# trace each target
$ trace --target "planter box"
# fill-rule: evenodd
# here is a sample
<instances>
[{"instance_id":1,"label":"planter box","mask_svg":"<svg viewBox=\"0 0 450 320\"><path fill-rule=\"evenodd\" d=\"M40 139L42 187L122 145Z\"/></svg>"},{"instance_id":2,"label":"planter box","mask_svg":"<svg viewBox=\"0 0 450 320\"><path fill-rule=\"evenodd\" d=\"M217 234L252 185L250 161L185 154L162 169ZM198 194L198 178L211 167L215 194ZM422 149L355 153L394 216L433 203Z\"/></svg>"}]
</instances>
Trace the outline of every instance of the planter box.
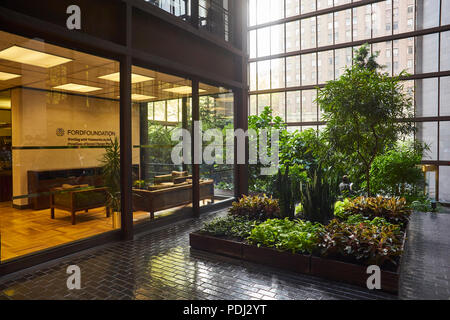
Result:
<instances>
[{"instance_id":1,"label":"planter box","mask_svg":"<svg viewBox=\"0 0 450 320\"><path fill-rule=\"evenodd\" d=\"M239 242L215 237L199 233L190 233L190 246L195 249L202 250L217 254L220 254L256 263L304 274L310 274L316 276L359 286L366 288L366 282L370 274L366 274L367 266L358 265L325 258L279 251L275 249L255 246ZM398 293L399 277L399 271L403 258L403 254L396 272L381 270L381 290L396 294ZM405 249L406 231L403 241L403 250Z\"/></svg>"},{"instance_id":2,"label":"planter box","mask_svg":"<svg viewBox=\"0 0 450 320\"><path fill-rule=\"evenodd\" d=\"M360 265L319 257L311 256L310 273L316 276L352 284L363 287L367 287L366 281L370 275L366 273L368 267ZM392 293L397 294L399 286L400 270L404 256L407 233L405 230L402 246L403 253L399 260L399 264L396 271L389 271L381 270L381 290Z\"/></svg>"},{"instance_id":3,"label":"planter box","mask_svg":"<svg viewBox=\"0 0 450 320\"><path fill-rule=\"evenodd\" d=\"M190 245L192 248L206 251L214 253L242 259L242 247L243 243L220 238L214 237L208 235L197 233L190 233Z\"/></svg>"},{"instance_id":4,"label":"planter box","mask_svg":"<svg viewBox=\"0 0 450 320\"><path fill-rule=\"evenodd\" d=\"M312 256L311 259L311 268L310 273L315 276L326 278L332 280L339 281L364 287L367 287L366 282L370 274L366 274L367 266L364 266L335 260ZM399 273L381 270L381 290L393 293L398 293Z\"/></svg>"},{"instance_id":5,"label":"planter box","mask_svg":"<svg viewBox=\"0 0 450 320\"><path fill-rule=\"evenodd\" d=\"M243 254L242 259L252 262L263 264L269 266L291 271L305 274L310 272L310 255L294 254L289 252L285 252L279 251L275 249L262 247L258 247L253 245L243 244Z\"/></svg>"},{"instance_id":6,"label":"planter box","mask_svg":"<svg viewBox=\"0 0 450 320\"><path fill-rule=\"evenodd\" d=\"M310 255L295 254L279 251L275 249L254 246L240 242L223 239L199 233L190 233L190 245L192 248L241 259L246 261L258 263L286 270L302 273L309 273L310 269Z\"/></svg>"}]
</instances>

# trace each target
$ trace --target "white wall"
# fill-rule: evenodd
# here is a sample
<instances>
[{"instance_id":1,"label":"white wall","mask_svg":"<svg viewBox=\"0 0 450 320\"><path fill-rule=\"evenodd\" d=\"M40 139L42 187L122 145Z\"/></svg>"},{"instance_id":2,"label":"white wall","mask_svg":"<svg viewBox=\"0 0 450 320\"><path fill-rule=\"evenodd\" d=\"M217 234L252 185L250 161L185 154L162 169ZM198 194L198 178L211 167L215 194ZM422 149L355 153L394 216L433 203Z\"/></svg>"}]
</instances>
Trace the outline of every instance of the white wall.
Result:
<instances>
[{"instance_id":1,"label":"white wall","mask_svg":"<svg viewBox=\"0 0 450 320\"><path fill-rule=\"evenodd\" d=\"M27 177L27 172L31 170L47 170L91 167L100 165L100 160L104 152L104 148L84 149L13 149L19 147L64 147L70 144L69 138L109 139L109 136L69 135L69 130L114 131L119 139L119 102L109 100L27 89L13 89L11 93L12 116L13 174L13 196L20 196L28 194ZM139 110L137 106L133 106L133 123L138 125L133 126L133 143L139 142ZM139 149L133 149L133 164L139 164ZM16 199L13 204L24 205L28 203L28 199ZM57 129L64 129L64 135L60 136L56 135ZM105 144L101 141L88 141L92 143Z\"/></svg>"}]
</instances>

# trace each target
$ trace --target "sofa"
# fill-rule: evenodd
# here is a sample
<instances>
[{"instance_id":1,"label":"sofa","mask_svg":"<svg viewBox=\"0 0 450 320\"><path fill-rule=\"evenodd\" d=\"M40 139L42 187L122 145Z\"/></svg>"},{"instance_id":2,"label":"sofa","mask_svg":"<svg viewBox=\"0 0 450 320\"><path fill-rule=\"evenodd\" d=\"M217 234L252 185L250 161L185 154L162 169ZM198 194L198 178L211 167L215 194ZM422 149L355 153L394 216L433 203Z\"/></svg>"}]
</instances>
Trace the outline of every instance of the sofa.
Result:
<instances>
[{"instance_id":1,"label":"sofa","mask_svg":"<svg viewBox=\"0 0 450 320\"><path fill-rule=\"evenodd\" d=\"M154 212L192 203L193 190L192 189L192 177L186 172L180 172L174 171L169 175L156 176L154 179L154 183L146 188L148 189L133 189L133 207L134 211L141 211L150 212L151 219L154 219ZM204 200L208 199L214 202L214 181L211 179L200 180L200 200Z\"/></svg>"}]
</instances>

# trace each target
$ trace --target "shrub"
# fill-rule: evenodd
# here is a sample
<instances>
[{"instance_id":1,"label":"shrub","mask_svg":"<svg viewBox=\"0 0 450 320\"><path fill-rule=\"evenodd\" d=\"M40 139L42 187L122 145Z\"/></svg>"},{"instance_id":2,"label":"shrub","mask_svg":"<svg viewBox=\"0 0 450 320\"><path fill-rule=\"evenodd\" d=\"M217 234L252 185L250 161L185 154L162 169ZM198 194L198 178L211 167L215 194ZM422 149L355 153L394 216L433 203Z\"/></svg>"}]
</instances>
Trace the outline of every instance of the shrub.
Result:
<instances>
[{"instance_id":1,"label":"shrub","mask_svg":"<svg viewBox=\"0 0 450 320\"><path fill-rule=\"evenodd\" d=\"M278 200L272 198L265 195L261 196L245 196L245 195L237 201L232 203L232 207L228 210L231 215L247 217L248 219L259 220L263 220L280 217L280 209L279 205Z\"/></svg>"},{"instance_id":2,"label":"shrub","mask_svg":"<svg viewBox=\"0 0 450 320\"><path fill-rule=\"evenodd\" d=\"M401 230L400 226L396 224L392 224L388 222L385 218L379 217L377 217L371 220L365 217L360 214L356 214L358 215L353 215L349 216L345 222L345 223L352 224L356 224L365 223L370 225L379 227L386 226L394 226L396 231L396 232Z\"/></svg>"},{"instance_id":3,"label":"shrub","mask_svg":"<svg viewBox=\"0 0 450 320\"><path fill-rule=\"evenodd\" d=\"M350 203L350 199L348 198L346 198L342 201L336 201L334 207L334 214L335 216L344 220L347 218L346 213L346 208Z\"/></svg>"},{"instance_id":4,"label":"shrub","mask_svg":"<svg viewBox=\"0 0 450 320\"><path fill-rule=\"evenodd\" d=\"M410 197L419 194L423 194L423 188L425 183L423 173L420 167L421 162L425 153L429 148L425 145L419 142L410 142L397 145L374 159L370 172L372 187L372 192L377 193L388 194L392 196L403 196L407 195Z\"/></svg>"},{"instance_id":5,"label":"shrub","mask_svg":"<svg viewBox=\"0 0 450 320\"><path fill-rule=\"evenodd\" d=\"M226 215L228 216L217 218L208 223L205 223L203 227L200 231L206 233L216 236L224 236L237 238L244 239L248 237L252 229L257 223L256 221L250 220L244 217Z\"/></svg>"},{"instance_id":6,"label":"shrub","mask_svg":"<svg viewBox=\"0 0 450 320\"><path fill-rule=\"evenodd\" d=\"M320 254L326 257L329 256L334 258L341 257L356 261L368 265L375 264L381 266L385 264L391 266L397 264L397 258L402 254L402 238L397 226L389 224L385 225L381 224L372 224L364 222L355 224L339 222L338 220L334 219L325 227L323 232L319 234L318 247L320 250Z\"/></svg>"},{"instance_id":7,"label":"shrub","mask_svg":"<svg viewBox=\"0 0 450 320\"><path fill-rule=\"evenodd\" d=\"M405 198L387 198L380 196L375 197L358 197L350 201L345 207L344 212L339 214L339 217L344 220L347 220L348 216L352 215L359 214L371 220L377 217L385 218L387 221L393 224L400 224L404 226L408 220L411 213L411 209L407 204Z\"/></svg>"},{"instance_id":8,"label":"shrub","mask_svg":"<svg viewBox=\"0 0 450 320\"><path fill-rule=\"evenodd\" d=\"M284 219L270 219L254 227L248 239L252 243L261 246L274 247L278 249L291 251L292 253L299 252L312 252L316 247L318 239L317 233L324 227L319 223L314 224L308 221L298 220L293 221L286 218Z\"/></svg>"}]
</instances>

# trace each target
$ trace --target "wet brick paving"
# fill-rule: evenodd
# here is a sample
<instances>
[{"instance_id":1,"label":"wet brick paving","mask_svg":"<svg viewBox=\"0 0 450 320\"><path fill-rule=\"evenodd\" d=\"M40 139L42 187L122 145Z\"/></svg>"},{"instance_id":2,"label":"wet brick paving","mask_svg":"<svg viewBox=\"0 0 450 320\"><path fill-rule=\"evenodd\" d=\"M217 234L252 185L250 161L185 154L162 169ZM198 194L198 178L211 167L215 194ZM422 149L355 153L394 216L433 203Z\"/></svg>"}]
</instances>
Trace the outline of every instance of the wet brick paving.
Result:
<instances>
[{"instance_id":1,"label":"wet brick paving","mask_svg":"<svg viewBox=\"0 0 450 320\"><path fill-rule=\"evenodd\" d=\"M409 224L408 237L401 275L400 289L399 296L403 299L450 299L450 214L446 213L414 213Z\"/></svg>"},{"instance_id":2,"label":"wet brick paving","mask_svg":"<svg viewBox=\"0 0 450 320\"><path fill-rule=\"evenodd\" d=\"M0 299L82 299L193 300L198 299L219 300L280 299L284 300L319 299L396 299L395 296L305 275L292 273L190 249L188 242L189 233L199 229L203 223L219 215L224 215L225 211L202 215L200 219L191 219L142 235L132 241L112 243L106 246L95 248L28 270L0 279ZM66 284L67 279L66 268L70 265L78 265L81 270L81 290L68 290ZM411 297L419 285L413 285L406 276L407 290L403 290L404 296ZM413 259L423 251L409 254ZM445 275L441 283L449 283ZM421 239L410 239L414 244ZM420 217L414 217L415 221L421 221ZM415 228L423 228L423 222ZM441 263L445 260L432 260ZM419 246L420 250L427 249Z\"/></svg>"}]
</instances>

